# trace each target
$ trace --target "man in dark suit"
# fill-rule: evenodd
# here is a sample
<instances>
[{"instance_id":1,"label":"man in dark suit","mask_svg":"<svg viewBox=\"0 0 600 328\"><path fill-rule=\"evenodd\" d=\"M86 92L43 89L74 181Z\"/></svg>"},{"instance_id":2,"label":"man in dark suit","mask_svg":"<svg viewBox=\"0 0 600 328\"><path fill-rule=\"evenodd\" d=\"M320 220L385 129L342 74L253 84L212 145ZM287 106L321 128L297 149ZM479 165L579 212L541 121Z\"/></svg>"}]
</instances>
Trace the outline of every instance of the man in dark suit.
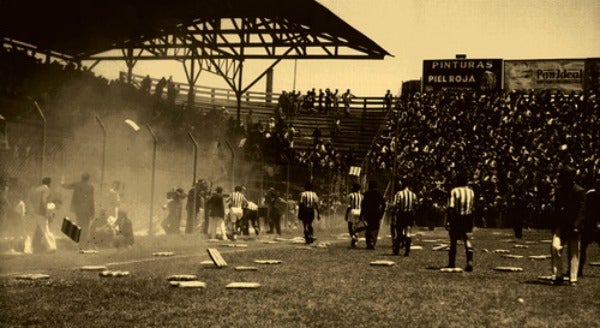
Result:
<instances>
[{"instance_id":1,"label":"man in dark suit","mask_svg":"<svg viewBox=\"0 0 600 328\"><path fill-rule=\"evenodd\" d=\"M84 173L79 182L67 184L61 182L62 188L73 190L71 205L71 211L75 214L78 225L82 228L82 235L80 245L88 242L88 237L90 226L90 221L94 218L95 210L94 190L93 186L89 183L90 177L89 173Z\"/></svg>"},{"instance_id":2,"label":"man in dark suit","mask_svg":"<svg viewBox=\"0 0 600 328\"><path fill-rule=\"evenodd\" d=\"M579 277L583 276L583 270L587 255L587 247L595 242L600 246L600 194L599 190L600 184L597 178L590 176L584 182L584 186L586 190L586 194L583 230L581 240L581 246L579 264L578 275Z\"/></svg>"},{"instance_id":3,"label":"man in dark suit","mask_svg":"<svg viewBox=\"0 0 600 328\"><path fill-rule=\"evenodd\" d=\"M361 206L361 216L367 223L366 234L366 239L367 249L374 250L376 245L378 233L380 226L380 222L385 211L385 201L381 193L377 189L377 181L369 181L368 189L364 194Z\"/></svg>"},{"instance_id":4,"label":"man in dark suit","mask_svg":"<svg viewBox=\"0 0 600 328\"><path fill-rule=\"evenodd\" d=\"M574 182L575 178L575 172L573 168L566 166L560 170L558 177L558 186L555 197L555 206L556 214L553 221L552 228L553 237L551 250L552 254L552 276L554 285L558 285L563 283L562 259L562 250L567 244L568 250L570 284L574 287L577 283L577 276L579 264L581 233L583 227L585 202L585 190Z\"/></svg>"}]
</instances>

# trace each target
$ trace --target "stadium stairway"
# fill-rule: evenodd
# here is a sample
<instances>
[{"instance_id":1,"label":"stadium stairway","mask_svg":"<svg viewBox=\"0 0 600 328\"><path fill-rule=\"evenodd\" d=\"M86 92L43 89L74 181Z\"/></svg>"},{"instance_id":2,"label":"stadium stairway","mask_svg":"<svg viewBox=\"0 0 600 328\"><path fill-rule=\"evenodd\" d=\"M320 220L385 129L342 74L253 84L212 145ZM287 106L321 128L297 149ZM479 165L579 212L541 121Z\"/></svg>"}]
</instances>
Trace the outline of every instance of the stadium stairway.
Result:
<instances>
[{"instance_id":1,"label":"stadium stairway","mask_svg":"<svg viewBox=\"0 0 600 328\"><path fill-rule=\"evenodd\" d=\"M356 165L360 165L371 147L381 127L385 122L387 112L383 110L383 97L356 97L352 100L349 117L342 114L308 113L298 113L291 117L286 119L287 123L292 123L298 132L294 142L294 147L299 151L307 151L313 147L313 139L312 135L315 128L319 126L322 132L322 139L326 142L331 141L337 151L344 154L352 150ZM208 110L221 108L231 115L236 115L237 109L235 97L230 90L198 86L195 90L195 103L194 107L198 110ZM273 94L270 102L266 101L266 94L258 92L249 92L242 96L240 116L242 123L248 111L253 110L254 122L267 121L274 116L279 94ZM176 99L176 104L184 104L187 100L186 94L187 84L175 82L181 90ZM332 134L336 119L340 119L340 130L334 139ZM132 83L139 88L144 76L134 75ZM159 80L152 78L152 91Z\"/></svg>"}]
</instances>

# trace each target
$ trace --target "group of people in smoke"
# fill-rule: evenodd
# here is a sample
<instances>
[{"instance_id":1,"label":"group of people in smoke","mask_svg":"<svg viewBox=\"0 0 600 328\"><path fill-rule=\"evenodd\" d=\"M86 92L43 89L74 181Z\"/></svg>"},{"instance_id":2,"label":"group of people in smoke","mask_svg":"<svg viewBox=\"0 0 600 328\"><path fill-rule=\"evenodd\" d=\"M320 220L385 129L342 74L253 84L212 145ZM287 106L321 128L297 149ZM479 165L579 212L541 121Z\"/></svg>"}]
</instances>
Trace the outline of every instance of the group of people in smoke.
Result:
<instances>
[{"instance_id":1,"label":"group of people in smoke","mask_svg":"<svg viewBox=\"0 0 600 328\"><path fill-rule=\"evenodd\" d=\"M519 236L524 222L529 225L544 226L546 218L552 210L552 189L559 163L569 164L577 170L579 182L585 177L600 172L600 158L596 150L600 147L600 140L595 133L600 125L600 105L597 91L581 93L541 92L507 92L495 94L485 94L474 91L458 90L447 90L438 92L408 95L401 98L387 123L387 132L378 139L368 157L370 167L390 172L396 167L401 177L414 176L418 182L415 188L422 197L431 199L436 190L447 190L455 167L468 167L474 170L470 181L478 195L478 215L482 220L481 225L496 226L514 225ZM515 218L514 222L505 222L507 218Z\"/></svg>"},{"instance_id":2,"label":"group of people in smoke","mask_svg":"<svg viewBox=\"0 0 600 328\"><path fill-rule=\"evenodd\" d=\"M161 225L167 234L178 234L182 225L183 201L186 200L185 207L187 214L185 225L185 233L190 234L200 232L206 234L211 240L218 237L224 240L235 240L238 236L264 233L282 235L282 220L284 215L289 209L288 204L273 187L265 191L258 202L253 202L246 197L246 187L239 185L234 187L234 191L225 194L223 188L218 186L213 190L212 185L205 180L201 179L186 193L180 188L172 190L167 193L167 202L163 207L168 213ZM261 217L268 229L261 227L260 220ZM203 218L198 218L203 212Z\"/></svg>"},{"instance_id":3,"label":"group of people in smoke","mask_svg":"<svg viewBox=\"0 0 600 328\"><path fill-rule=\"evenodd\" d=\"M80 235L77 241L80 249L85 249L103 247L127 248L133 245L134 240L132 223L121 204L121 185L119 181L114 181L110 189L101 196L100 207L96 209L96 201L95 190L90 181L90 174L84 173L79 181L71 183L61 181L59 185L62 189L72 191L68 218L80 228ZM54 186L51 177L44 177L39 185L28 188L23 188L9 197L9 188L7 182L2 180L2 214L0 218L3 232L7 231L23 237L23 244L15 247L27 254L46 251L51 252L56 251L57 246L55 237L50 228L56 217L56 213L63 204L62 198Z\"/></svg>"}]
</instances>

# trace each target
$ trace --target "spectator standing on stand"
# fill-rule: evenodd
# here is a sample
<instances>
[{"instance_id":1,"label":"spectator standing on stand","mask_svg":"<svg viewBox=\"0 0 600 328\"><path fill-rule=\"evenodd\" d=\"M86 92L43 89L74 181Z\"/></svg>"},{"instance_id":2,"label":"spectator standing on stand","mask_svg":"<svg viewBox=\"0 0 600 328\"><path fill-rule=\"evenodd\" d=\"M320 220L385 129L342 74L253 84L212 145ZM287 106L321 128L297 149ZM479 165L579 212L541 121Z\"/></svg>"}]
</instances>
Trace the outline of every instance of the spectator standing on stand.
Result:
<instances>
[{"instance_id":1,"label":"spectator standing on stand","mask_svg":"<svg viewBox=\"0 0 600 328\"><path fill-rule=\"evenodd\" d=\"M391 93L389 89L388 89L384 97L384 108L383 106L384 111L388 111L391 110L393 100L393 96Z\"/></svg>"},{"instance_id":2,"label":"spectator standing on stand","mask_svg":"<svg viewBox=\"0 0 600 328\"><path fill-rule=\"evenodd\" d=\"M145 75L147 76L142 80L141 84L141 88L143 92L147 95L150 95L152 81L149 75Z\"/></svg>"}]
</instances>

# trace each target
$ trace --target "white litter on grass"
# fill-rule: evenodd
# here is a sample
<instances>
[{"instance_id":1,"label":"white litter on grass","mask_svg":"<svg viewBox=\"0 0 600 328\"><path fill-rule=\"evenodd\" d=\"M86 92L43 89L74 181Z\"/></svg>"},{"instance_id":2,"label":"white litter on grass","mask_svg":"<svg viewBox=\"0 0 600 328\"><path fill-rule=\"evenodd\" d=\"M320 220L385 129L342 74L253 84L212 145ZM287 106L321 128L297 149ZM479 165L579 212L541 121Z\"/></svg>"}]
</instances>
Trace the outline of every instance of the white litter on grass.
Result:
<instances>
[{"instance_id":1,"label":"white litter on grass","mask_svg":"<svg viewBox=\"0 0 600 328\"><path fill-rule=\"evenodd\" d=\"M439 244L441 245L436 245L432 247L432 250L435 251L442 251L449 250L449 245L445 244Z\"/></svg>"},{"instance_id":2,"label":"white litter on grass","mask_svg":"<svg viewBox=\"0 0 600 328\"><path fill-rule=\"evenodd\" d=\"M600 262L590 262L589 265L591 266L600 267Z\"/></svg>"},{"instance_id":3,"label":"white litter on grass","mask_svg":"<svg viewBox=\"0 0 600 328\"><path fill-rule=\"evenodd\" d=\"M263 264L280 264L283 262L280 260L266 259L263 259L259 260L254 260L254 263Z\"/></svg>"},{"instance_id":4,"label":"white litter on grass","mask_svg":"<svg viewBox=\"0 0 600 328\"><path fill-rule=\"evenodd\" d=\"M5 255L12 256L18 256L23 255L26 253L16 251L13 249L10 250L3 253L1 254Z\"/></svg>"},{"instance_id":5,"label":"white litter on grass","mask_svg":"<svg viewBox=\"0 0 600 328\"><path fill-rule=\"evenodd\" d=\"M237 271L257 271L258 269L257 267L251 266L236 266L234 269Z\"/></svg>"},{"instance_id":6,"label":"white litter on grass","mask_svg":"<svg viewBox=\"0 0 600 328\"><path fill-rule=\"evenodd\" d=\"M291 243L294 244L304 244L307 242L304 240L292 240Z\"/></svg>"},{"instance_id":7,"label":"white litter on grass","mask_svg":"<svg viewBox=\"0 0 600 328\"><path fill-rule=\"evenodd\" d=\"M520 259L525 257L521 255L519 255L507 254L503 254L502 257L506 258L515 259Z\"/></svg>"},{"instance_id":8,"label":"white litter on grass","mask_svg":"<svg viewBox=\"0 0 600 328\"><path fill-rule=\"evenodd\" d=\"M183 288L206 288L206 283L201 281L170 281L170 285L174 287Z\"/></svg>"},{"instance_id":9,"label":"white litter on grass","mask_svg":"<svg viewBox=\"0 0 600 328\"><path fill-rule=\"evenodd\" d=\"M167 277L167 280L170 281L193 281L198 279L197 275L185 274L177 274L175 275L171 275Z\"/></svg>"},{"instance_id":10,"label":"white litter on grass","mask_svg":"<svg viewBox=\"0 0 600 328\"><path fill-rule=\"evenodd\" d=\"M410 250L423 250L423 246L417 245L411 245L410 248Z\"/></svg>"},{"instance_id":11,"label":"white litter on grass","mask_svg":"<svg viewBox=\"0 0 600 328\"><path fill-rule=\"evenodd\" d=\"M521 244L517 244L513 245L513 248L522 249L528 249L529 247L529 246Z\"/></svg>"},{"instance_id":12,"label":"white litter on grass","mask_svg":"<svg viewBox=\"0 0 600 328\"><path fill-rule=\"evenodd\" d=\"M162 257L169 257L174 255L174 252L166 251L168 252L156 252L152 253L153 256Z\"/></svg>"},{"instance_id":13,"label":"white litter on grass","mask_svg":"<svg viewBox=\"0 0 600 328\"><path fill-rule=\"evenodd\" d=\"M96 254L100 253L96 250L82 250L84 249L78 251L80 252L78 253L83 254Z\"/></svg>"},{"instance_id":14,"label":"white litter on grass","mask_svg":"<svg viewBox=\"0 0 600 328\"><path fill-rule=\"evenodd\" d=\"M533 255L529 256L529 259L536 260L543 260L550 259L551 257L551 255Z\"/></svg>"},{"instance_id":15,"label":"white litter on grass","mask_svg":"<svg viewBox=\"0 0 600 328\"><path fill-rule=\"evenodd\" d=\"M552 242L552 240L545 239L543 240L539 240L539 243L546 244L551 244Z\"/></svg>"},{"instance_id":16,"label":"white litter on grass","mask_svg":"<svg viewBox=\"0 0 600 328\"><path fill-rule=\"evenodd\" d=\"M320 248L322 249L326 248L332 244L328 242L319 242L313 246L316 248Z\"/></svg>"},{"instance_id":17,"label":"white litter on grass","mask_svg":"<svg viewBox=\"0 0 600 328\"><path fill-rule=\"evenodd\" d=\"M441 239L440 239L423 239L420 241L427 243L444 243L448 241Z\"/></svg>"},{"instance_id":18,"label":"white litter on grass","mask_svg":"<svg viewBox=\"0 0 600 328\"><path fill-rule=\"evenodd\" d=\"M547 281L552 281L553 279L552 275L540 275L542 276L538 276L537 279ZM563 279L565 281L569 281L569 277L568 276L564 276Z\"/></svg>"},{"instance_id":19,"label":"white litter on grass","mask_svg":"<svg viewBox=\"0 0 600 328\"><path fill-rule=\"evenodd\" d=\"M278 244L278 242L273 240L265 240L261 242L264 244Z\"/></svg>"},{"instance_id":20,"label":"white litter on grass","mask_svg":"<svg viewBox=\"0 0 600 328\"><path fill-rule=\"evenodd\" d=\"M490 251L488 249L484 248L483 250L482 248L482 252L486 253L490 253Z\"/></svg>"},{"instance_id":21,"label":"white litter on grass","mask_svg":"<svg viewBox=\"0 0 600 328\"><path fill-rule=\"evenodd\" d=\"M456 268L442 268L441 267L440 272L449 273L460 273L464 271L462 268L454 267Z\"/></svg>"},{"instance_id":22,"label":"white litter on grass","mask_svg":"<svg viewBox=\"0 0 600 328\"><path fill-rule=\"evenodd\" d=\"M214 264L212 260L206 260L199 263L202 265L210 266L214 266Z\"/></svg>"},{"instance_id":23,"label":"white litter on grass","mask_svg":"<svg viewBox=\"0 0 600 328\"><path fill-rule=\"evenodd\" d=\"M106 266L102 265L85 265L87 266L83 266L79 269L82 271L104 271L109 269Z\"/></svg>"},{"instance_id":24,"label":"white litter on grass","mask_svg":"<svg viewBox=\"0 0 600 328\"><path fill-rule=\"evenodd\" d=\"M375 266L392 266L396 264L396 262L387 260L376 260L378 261L374 261L370 262L370 265Z\"/></svg>"},{"instance_id":25,"label":"white litter on grass","mask_svg":"<svg viewBox=\"0 0 600 328\"><path fill-rule=\"evenodd\" d=\"M493 251L493 253L500 254L506 254L510 253L510 250L502 249L497 249Z\"/></svg>"},{"instance_id":26,"label":"white litter on grass","mask_svg":"<svg viewBox=\"0 0 600 328\"><path fill-rule=\"evenodd\" d=\"M256 282L233 282L226 285L227 290L228 289L255 289L260 287L260 284Z\"/></svg>"},{"instance_id":27,"label":"white litter on grass","mask_svg":"<svg viewBox=\"0 0 600 328\"><path fill-rule=\"evenodd\" d=\"M34 273L32 274L26 274L20 275L15 277L15 279L20 280L42 280L49 279L50 277L50 275L46 274Z\"/></svg>"},{"instance_id":28,"label":"white litter on grass","mask_svg":"<svg viewBox=\"0 0 600 328\"><path fill-rule=\"evenodd\" d=\"M234 248L246 248L249 246L246 244L239 244L234 243L230 244L224 244L223 246Z\"/></svg>"},{"instance_id":29,"label":"white litter on grass","mask_svg":"<svg viewBox=\"0 0 600 328\"><path fill-rule=\"evenodd\" d=\"M277 237L273 239L275 240L273 241L290 241L290 239L285 238L281 237Z\"/></svg>"},{"instance_id":30,"label":"white litter on grass","mask_svg":"<svg viewBox=\"0 0 600 328\"><path fill-rule=\"evenodd\" d=\"M501 266L493 268L495 271L512 272L519 272L523 271L523 268L517 267Z\"/></svg>"},{"instance_id":31,"label":"white litter on grass","mask_svg":"<svg viewBox=\"0 0 600 328\"><path fill-rule=\"evenodd\" d=\"M537 241L533 241L530 240L522 242L527 245L530 245L537 244Z\"/></svg>"},{"instance_id":32,"label":"white litter on grass","mask_svg":"<svg viewBox=\"0 0 600 328\"><path fill-rule=\"evenodd\" d=\"M128 271L114 270L106 270L101 272L98 274L102 277L120 277L129 276L130 274L130 272Z\"/></svg>"}]
</instances>

